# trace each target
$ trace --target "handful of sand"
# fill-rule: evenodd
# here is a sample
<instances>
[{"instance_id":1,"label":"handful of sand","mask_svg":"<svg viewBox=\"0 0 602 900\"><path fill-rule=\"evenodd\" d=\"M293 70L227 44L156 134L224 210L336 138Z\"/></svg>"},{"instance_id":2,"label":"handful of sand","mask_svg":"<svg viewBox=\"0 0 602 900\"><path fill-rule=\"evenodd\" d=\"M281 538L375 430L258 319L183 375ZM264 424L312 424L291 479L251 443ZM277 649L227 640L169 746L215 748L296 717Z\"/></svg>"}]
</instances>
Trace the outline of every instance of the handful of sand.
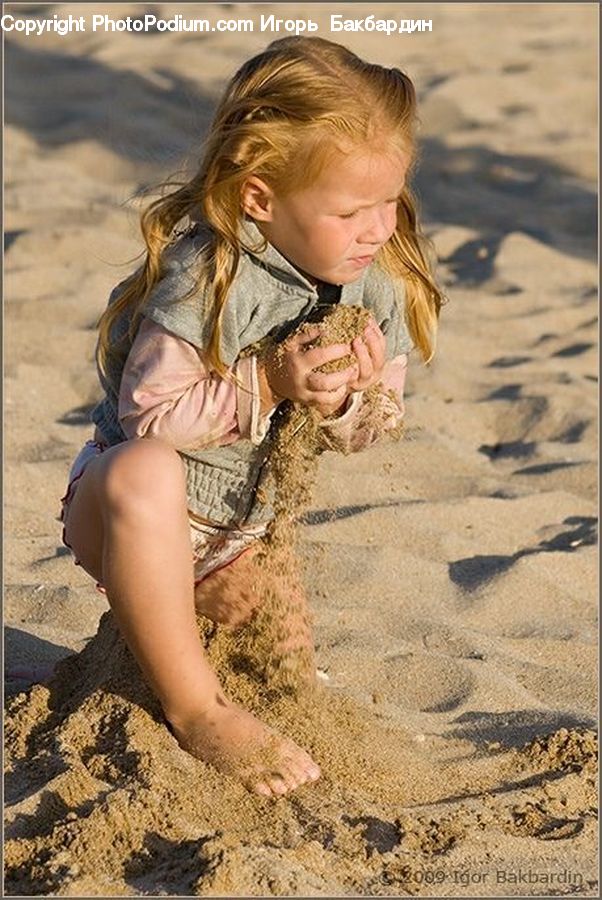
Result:
<instances>
[{"instance_id":1,"label":"handful of sand","mask_svg":"<svg viewBox=\"0 0 602 900\"><path fill-rule=\"evenodd\" d=\"M322 309L318 307L315 315L301 325L294 334L306 333L318 323L320 327L320 333L306 348L325 347L338 343L350 343L356 338L361 336L370 320L370 313L366 308L355 306L335 305ZM351 354L324 364L316 369L320 372L326 372L341 371L356 361L354 355Z\"/></svg>"}]
</instances>

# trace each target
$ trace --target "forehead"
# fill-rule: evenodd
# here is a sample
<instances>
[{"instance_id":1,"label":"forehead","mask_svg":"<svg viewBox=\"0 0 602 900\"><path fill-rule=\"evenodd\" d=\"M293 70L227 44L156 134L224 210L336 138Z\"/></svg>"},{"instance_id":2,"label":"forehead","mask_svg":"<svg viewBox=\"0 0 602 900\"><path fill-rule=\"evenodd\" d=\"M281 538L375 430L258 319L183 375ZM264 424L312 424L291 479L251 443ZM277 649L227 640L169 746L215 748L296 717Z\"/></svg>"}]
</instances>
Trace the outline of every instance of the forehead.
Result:
<instances>
[{"instance_id":1,"label":"forehead","mask_svg":"<svg viewBox=\"0 0 602 900\"><path fill-rule=\"evenodd\" d=\"M374 202L382 196L385 200L399 193L403 187L410 158L400 150L391 148L386 150L358 151L348 154L338 153L324 168L309 190L321 193L323 197L342 198L350 202L365 203Z\"/></svg>"}]
</instances>

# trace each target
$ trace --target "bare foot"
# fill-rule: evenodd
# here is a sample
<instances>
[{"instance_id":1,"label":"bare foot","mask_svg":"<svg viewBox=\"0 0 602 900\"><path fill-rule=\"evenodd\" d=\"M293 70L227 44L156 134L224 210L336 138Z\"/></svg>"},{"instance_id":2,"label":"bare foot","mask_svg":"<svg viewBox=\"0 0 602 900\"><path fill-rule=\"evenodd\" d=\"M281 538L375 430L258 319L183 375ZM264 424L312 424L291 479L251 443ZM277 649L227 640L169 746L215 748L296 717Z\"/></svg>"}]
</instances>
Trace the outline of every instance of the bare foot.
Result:
<instances>
[{"instance_id":1,"label":"bare foot","mask_svg":"<svg viewBox=\"0 0 602 900\"><path fill-rule=\"evenodd\" d=\"M239 778L248 789L265 796L281 796L308 782L318 780L321 771L309 755L292 741L279 735L246 710L218 696L214 707L194 720L193 724L179 727L172 721L173 731L182 748L196 757L212 764L220 771Z\"/></svg>"}]
</instances>

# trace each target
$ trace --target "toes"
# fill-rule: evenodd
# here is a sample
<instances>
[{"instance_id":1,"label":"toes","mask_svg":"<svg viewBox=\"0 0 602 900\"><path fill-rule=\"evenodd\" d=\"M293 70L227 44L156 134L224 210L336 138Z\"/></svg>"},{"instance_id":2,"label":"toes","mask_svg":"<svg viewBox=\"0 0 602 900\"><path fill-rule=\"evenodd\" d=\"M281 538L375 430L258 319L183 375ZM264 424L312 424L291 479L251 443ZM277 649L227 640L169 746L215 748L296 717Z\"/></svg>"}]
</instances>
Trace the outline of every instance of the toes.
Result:
<instances>
[{"instance_id":1,"label":"toes","mask_svg":"<svg viewBox=\"0 0 602 900\"><path fill-rule=\"evenodd\" d=\"M247 779L247 786L255 792L263 796L281 797L308 783L314 782L321 776L321 770L309 754L303 751L293 742L285 740L280 747L280 760L271 770L258 766L252 776Z\"/></svg>"},{"instance_id":2,"label":"toes","mask_svg":"<svg viewBox=\"0 0 602 900\"><path fill-rule=\"evenodd\" d=\"M315 781L320 775L320 770L313 761L306 762L305 760L294 759L286 761L286 765L276 778L275 780L286 785L287 791L292 791L306 783Z\"/></svg>"},{"instance_id":3,"label":"toes","mask_svg":"<svg viewBox=\"0 0 602 900\"><path fill-rule=\"evenodd\" d=\"M308 781L315 781L321 776L321 771L319 767L307 753L301 756L297 755L293 757L289 757L286 761L288 770L293 773L300 783Z\"/></svg>"},{"instance_id":4,"label":"toes","mask_svg":"<svg viewBox=\"0 0 602 900\"><path fill-rule=\"evenodd\" d=\"M315 781L319 779L321 775L321 771L318 765L312 761L305 769L307 776L310 781Z\"/></svg>"},{"instance_id":5,"label":"toes","mask_svg":"<svg viewBox=\"0 0 602 900\"><path fill-rule=\"evenodd\" d=\"M297 788L305 781L305 777L293 775L290 771L283 774L273 773L267 776L260 782L254 786L254 790L264 796L272 796L281 797L289 793Z\"/></svg>"},{"instance_id":6,"label":"toes","mask_svg":"<svg viewBox=\"0 0 602 900\"><path fill-rule=\"evenodd\" d=\"M268 778L266 782L273 794L280 796L287 794L294 786L288 783L283 776L275 775Z\"/></svg>"},{"instance_id":7,"label":"toes","mask_svg":"<svg viewBox=\"0 0 602 900\"><path fill-rule=\"evenodd\" d=\"M294 782L292 786L296 788L305 783L315 781L320 775L320 771L313 761L306 762L304 761L295 761L294 765L289 763L290 780Z\"/></svg>"},{"instance_id":8,"label":"toes","mask_svg":"<svg viewBox=\"0 0 602 900\"><path fill-rule=\"evenodd\" d=\"M297 745L291 741L287 741L283 748L285 762L290 766L296 766L308 772L315 769L319 775L319 769L317 765L309 754L303 750Z\"/></svg>"},{"instance_id":9,"label":"toes","mask_svg":"<svg viewBox=\"0 0 602 900\"><path fill-rule=\"evenodd\" d=\"M278 797L287 794L291 789L282 777L276 774L266 775L261 781L247 784L247 787L254 792L266 797Z\"/></svg>"},{"instance_id":10,"label":"toes","mask_svg":"<svg viewBox=\"0 0 602 900\"><path fill-rule=\"evenodd\" d=\"M295 769L290 768L286 773L284 777L285 781L288 786L289 791L295 790L307 781L307 776L303 770Z\"/></svg>"},{"instance_id":11,"label":"toes","mask_svg":"<svg viewBox=\"0 0 602 900\"><path fill-rule=\"evenodd\" d=\"M272 796L272 792L267 784L261 782L254 785L253 788L254 792L259 794L263 796L270 797Z\"/></svg>"}]
</instances>

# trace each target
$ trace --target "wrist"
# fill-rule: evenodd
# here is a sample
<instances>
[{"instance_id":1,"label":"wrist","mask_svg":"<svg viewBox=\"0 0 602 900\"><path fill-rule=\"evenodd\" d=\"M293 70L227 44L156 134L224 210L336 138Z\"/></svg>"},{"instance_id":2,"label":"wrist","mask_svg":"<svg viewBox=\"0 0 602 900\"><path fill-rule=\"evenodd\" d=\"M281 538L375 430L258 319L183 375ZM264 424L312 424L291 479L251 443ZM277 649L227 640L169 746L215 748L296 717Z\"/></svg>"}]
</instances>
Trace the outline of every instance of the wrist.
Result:
<instances>
[{"instance_id":1,"label":"wrist","mask_svg":"<svg viewBox=\"0 0 602 900\"><path fill-rule=\"evenodd\" d=\"M342 401L332 406L323 406L318 407L318 410L321 414L323 419L326 418L332 418L337 417L344 413L347 408L348 398L348 394Z\"/></svg>"},{"instance_id":2,"label":"wrist","mask_svg":"<svg viewBox=\"0 0 602 900\"><path fill-rule=\"evenodd\" d=\"M257 365L257 374L260 399L260 409L262 416L272 410L285 398L279 395L272 387L268 379L267 373L264 364L258 360Z\"/></svg>"}]
</instances>

